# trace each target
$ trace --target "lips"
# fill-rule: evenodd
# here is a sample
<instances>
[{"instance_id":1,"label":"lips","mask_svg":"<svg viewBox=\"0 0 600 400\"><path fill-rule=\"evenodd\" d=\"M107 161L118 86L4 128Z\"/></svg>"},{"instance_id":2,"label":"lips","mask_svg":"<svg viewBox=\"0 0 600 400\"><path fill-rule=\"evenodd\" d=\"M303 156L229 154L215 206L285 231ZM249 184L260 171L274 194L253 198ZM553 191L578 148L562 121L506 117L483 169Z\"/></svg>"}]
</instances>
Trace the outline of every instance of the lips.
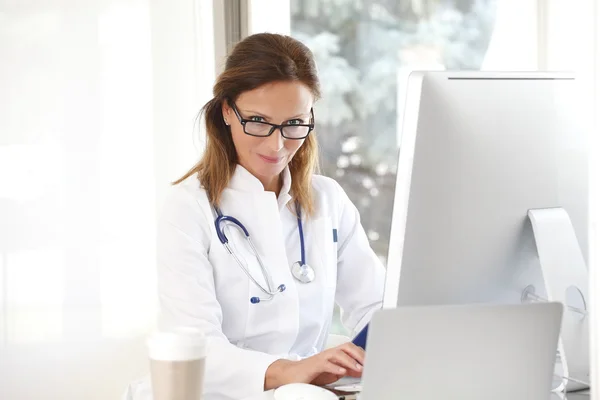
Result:
<instances>
[{"instance_id":1,"label":"lips","mask_svg":"<svg viewBox=\"0 0 600 400\"><path fill-rule=\"evenodd\" d=\"M282 159L282 157L270 157L262 155L259 154L259 157L264 161L268 163L274 164L279 163Z\"/></svg>"}]
</instances>

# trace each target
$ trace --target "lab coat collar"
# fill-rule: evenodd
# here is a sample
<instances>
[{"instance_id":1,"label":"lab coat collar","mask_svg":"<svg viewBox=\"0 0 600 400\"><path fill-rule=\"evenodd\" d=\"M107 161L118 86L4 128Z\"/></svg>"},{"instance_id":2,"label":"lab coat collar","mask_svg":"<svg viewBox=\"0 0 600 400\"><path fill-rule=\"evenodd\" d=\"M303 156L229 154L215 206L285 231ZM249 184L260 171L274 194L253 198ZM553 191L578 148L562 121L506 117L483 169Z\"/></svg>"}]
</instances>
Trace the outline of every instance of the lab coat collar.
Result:
<instances>
[{"instance_id":1,"label":"lab coat collar","mask_svg":"<svg viewBox=\"0 0 600 400\"><path fill-rule=\"evenodd\" d=\"M265 192L264 187L258 178L253 175L245 168L238 164L229 184L231 189L249 192ZM282 172L282 176L283 180L281 189L277 198L278 205L280 210L287 205L287 204L292 198L290 193L291 187L291 174L287 165Z\"/></svg>"},{"instance_id":2,"label":"lab coat collar","mask_svg":"<svg viewBox=\"0 0 600 400\"><path fill-rule=\"evenodd\" d=\"M280 210L287 205L287 204L292 198L290 193L291 189L291 184L292 180L288 165L282 172L282 176L283 180L282 185L278 198L278 202Z\"/></svg>"}]
</instances>

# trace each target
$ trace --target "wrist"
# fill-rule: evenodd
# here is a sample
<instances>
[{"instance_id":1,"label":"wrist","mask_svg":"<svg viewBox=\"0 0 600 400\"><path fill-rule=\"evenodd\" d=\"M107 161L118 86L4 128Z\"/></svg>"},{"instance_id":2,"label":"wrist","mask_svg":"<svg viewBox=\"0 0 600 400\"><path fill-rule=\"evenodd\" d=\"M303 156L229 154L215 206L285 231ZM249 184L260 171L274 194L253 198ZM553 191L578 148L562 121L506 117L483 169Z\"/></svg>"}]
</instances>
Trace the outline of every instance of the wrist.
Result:
<instances>
[{"instance_id":1,"label":"wrist","mask_svg":"<svg viewBox=\"0 0 600 400\"><path fill-rule=\"evenodd\" d=\"M264 389L269 390L274 389L284 384L288 383L285 378L286 374L286 369L294 362L289 360L283 359L278 359L271 364L267 369L265 374Z\"/></svg>"}]
</instances>

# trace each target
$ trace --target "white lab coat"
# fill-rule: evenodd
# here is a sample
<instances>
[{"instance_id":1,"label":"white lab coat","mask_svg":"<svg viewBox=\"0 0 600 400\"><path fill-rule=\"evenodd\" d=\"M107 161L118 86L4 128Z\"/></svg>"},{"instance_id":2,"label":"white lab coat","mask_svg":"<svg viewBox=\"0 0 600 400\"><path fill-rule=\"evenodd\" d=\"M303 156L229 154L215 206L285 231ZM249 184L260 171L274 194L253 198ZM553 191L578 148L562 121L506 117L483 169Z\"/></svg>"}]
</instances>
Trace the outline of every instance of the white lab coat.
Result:
<instances>
[{"instance_id":1,"label":"white lab coat","mask_svg":"<svg viewBox=\"0 0 600 400\"><path fill-rule=\"evenodd\" d=\"M288 207L291 180L289 169L285 168L282 191L277 195L265 191L260 181L239 165L223 194L220 207L224 214L238 218L248 230L265 265L271 273L275 287L283 283L287 289L272 300L251 304L251 296L266 297L248 278L218 239L214 224L215 213L197 179L193 177L174 187L166 202L158 232L158 280L162 327L183 325L200 327L209 338L205 377L205 400L239 400L263 391L265 372L269 365L279 358L299 359L313 355L323 349L330 327L335 300L343 310L342 323L356 333L370 320L372 313L382 305L385 270L372 250L360 222L357 210L339 185L333 179L315 175L312 182L316 201L316 214L310 218L303 216L303 224L307 263L315 269L316 277L313 282L306 284L295 281L289 267L300 258L300 242L296 216ZM226 234L256 279L264 284L261 269L236 228L228 228ZM333 229L337 229L338 241L334 241Z\"/></svg>"}]
</instances>

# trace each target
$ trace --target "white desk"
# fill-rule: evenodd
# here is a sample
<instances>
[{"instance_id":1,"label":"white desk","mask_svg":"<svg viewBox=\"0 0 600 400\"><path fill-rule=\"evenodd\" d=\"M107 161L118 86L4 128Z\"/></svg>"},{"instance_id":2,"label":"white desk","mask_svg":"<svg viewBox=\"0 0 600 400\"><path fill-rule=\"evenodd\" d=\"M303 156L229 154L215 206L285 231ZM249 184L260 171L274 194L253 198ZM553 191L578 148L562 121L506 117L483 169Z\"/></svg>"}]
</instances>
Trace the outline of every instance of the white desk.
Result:
<instances>
[{"instance_id":1,"label":"white desk","mask_svg":"<svg viewBox=\"0 0 600 400\"><path fill-rule=\"evenodd\" d=\"M565 395L561 394L551 393L549 395L549 400L590 400L590 395L588 390L584 392L579 392L569 393ZM264 392L260 395L244 399L245 400L274 400L272 389L271 391Z\"/></svg>"},{"instance_id":2,"label":"white desk","mask_svg":"<svg viewBox=\"0 0 600 400\"><path fill-rule=\"evenodd\" d=\"M152 400L152 396L149 377L146 377L131 385L127 392L123 395L122 400ZM550 393L548 400L590 400L590 396L589 391L583 391L581 392L576 392L565 395L560 394ZM273 390L264 392L261 394L243 399L244 400L274 400Z\"/></svg>"}]
</instances>

